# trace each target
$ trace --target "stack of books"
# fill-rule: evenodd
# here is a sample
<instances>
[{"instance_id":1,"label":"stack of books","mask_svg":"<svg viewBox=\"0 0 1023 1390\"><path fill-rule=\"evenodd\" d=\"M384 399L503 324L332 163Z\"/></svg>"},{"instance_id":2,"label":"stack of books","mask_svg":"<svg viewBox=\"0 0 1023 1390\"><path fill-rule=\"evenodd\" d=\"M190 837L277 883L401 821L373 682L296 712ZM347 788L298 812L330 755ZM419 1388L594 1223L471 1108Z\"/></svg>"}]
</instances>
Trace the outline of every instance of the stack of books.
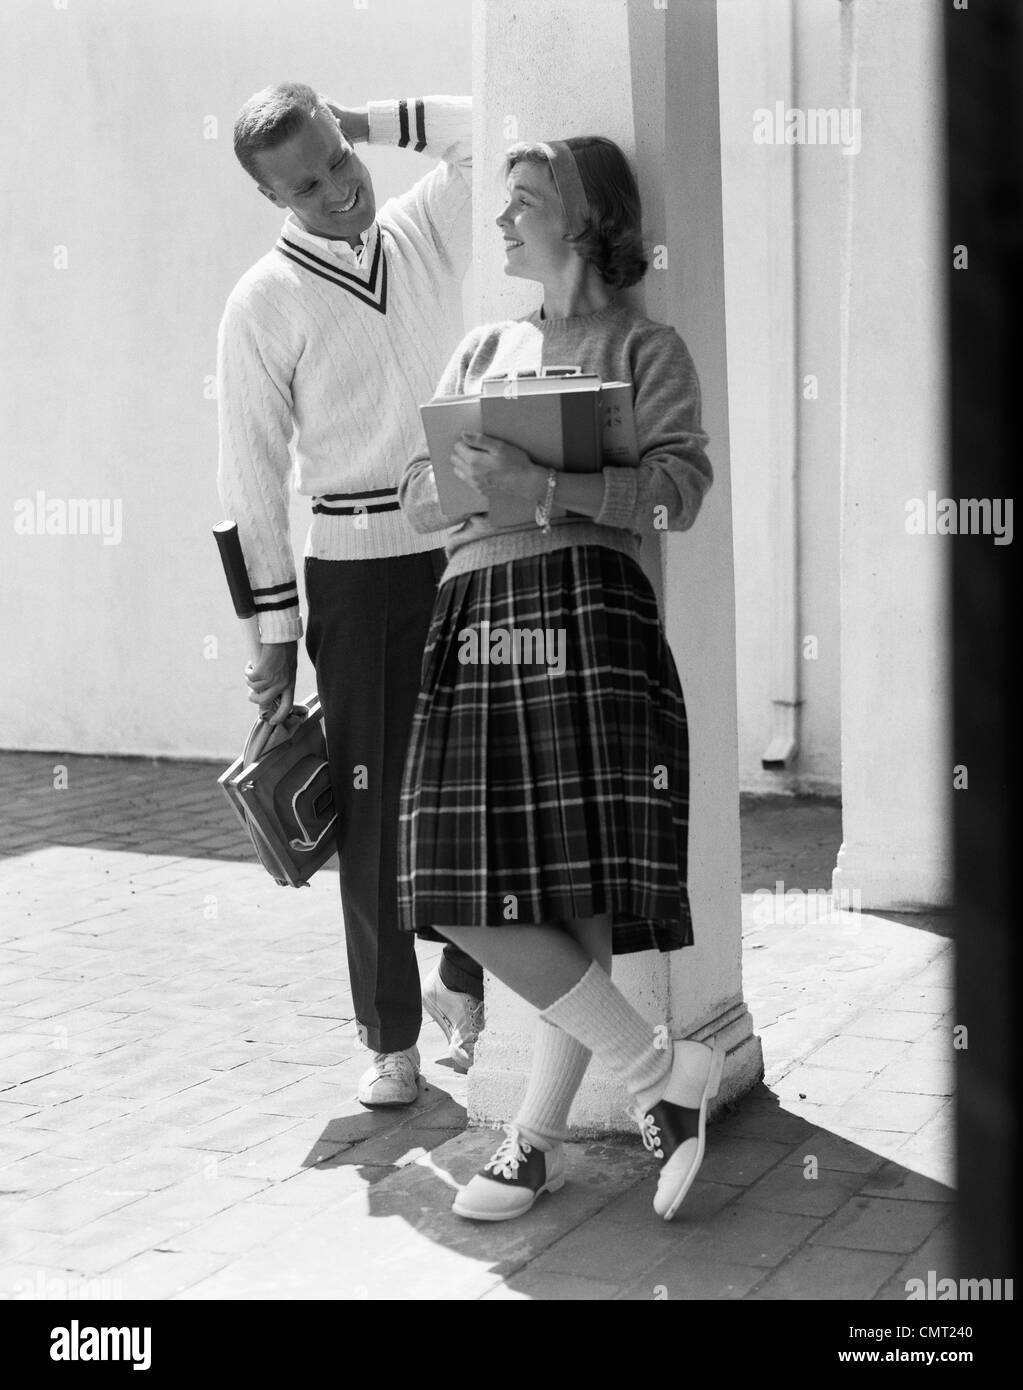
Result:
<instances>
[{"instance_id":1,"label":"stack of books","mask_svg":"<svg viewBox=\"0 0 1023 1390\"><path fill-rule=\"evenodd\" d=\"M630 383L602 381L599 376L574 367L549 367L541 374L503 375L484 378L481 395L440 397L420 407L443 515L453 519L485 513L497 527L533 522L535 508L522 498L499 492L486 497L457 477L451 462L452 449L463 433L482 433L519 446L538 465L564 472L598 472L605 466L635 466L639 461ZM551 518L565 517L566 509L554 506Z\"/></svg>"}]
</instances>

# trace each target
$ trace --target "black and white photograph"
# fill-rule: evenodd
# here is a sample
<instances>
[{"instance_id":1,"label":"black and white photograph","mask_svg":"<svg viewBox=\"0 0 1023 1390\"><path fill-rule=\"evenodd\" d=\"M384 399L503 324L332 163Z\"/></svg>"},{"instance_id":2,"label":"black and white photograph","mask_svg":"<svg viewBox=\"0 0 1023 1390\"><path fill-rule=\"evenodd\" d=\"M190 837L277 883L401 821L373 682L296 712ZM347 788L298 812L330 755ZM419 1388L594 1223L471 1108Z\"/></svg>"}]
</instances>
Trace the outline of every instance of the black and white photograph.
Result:
<instances>
[{"instance_id":1,"label":"black and white photograph","mask_svg":"<svg viewBox=\"0 0 1023 1390\"><path fill-rule=\"evenodd\" d=\"M1014 885L1018 716L1010 701L1016 330L1023 244L1023 5L1001 0L5 0L0 17L3 170L3 720L0 736L0 1286L10 1339L30 1375L67 1361L182 1379L204 1328L235 1371L259 1372L262 1321L315 1343L321 1303L423 1302L682 1302L744 1306L710 1314L711 1334L774 1329L811 1369L857 1362L994 1365L1014 1302L1018 1155Z\"/></svg>"}]
</instances>

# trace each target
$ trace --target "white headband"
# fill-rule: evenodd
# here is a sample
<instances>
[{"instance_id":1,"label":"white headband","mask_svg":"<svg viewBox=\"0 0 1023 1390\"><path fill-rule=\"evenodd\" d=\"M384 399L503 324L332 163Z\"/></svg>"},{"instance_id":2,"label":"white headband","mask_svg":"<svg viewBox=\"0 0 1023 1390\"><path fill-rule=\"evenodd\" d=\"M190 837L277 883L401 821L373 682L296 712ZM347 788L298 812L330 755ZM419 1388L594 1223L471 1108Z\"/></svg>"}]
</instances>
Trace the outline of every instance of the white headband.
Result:
<instances>
[{"instance_id":1,"label":"white headband","mask_svg":"<svg viewBox=\"0 0 1023 1390\"><path fill-rule=\"evenodd\" d=\"M549 162L552 175L565 215L570 235L577 236L583 232L589 213L589 205L574 155L565 141L538 142L533 147L524 143L509 150L510 155L531 148L540 150Z\"/></svg>"}]
</instances>

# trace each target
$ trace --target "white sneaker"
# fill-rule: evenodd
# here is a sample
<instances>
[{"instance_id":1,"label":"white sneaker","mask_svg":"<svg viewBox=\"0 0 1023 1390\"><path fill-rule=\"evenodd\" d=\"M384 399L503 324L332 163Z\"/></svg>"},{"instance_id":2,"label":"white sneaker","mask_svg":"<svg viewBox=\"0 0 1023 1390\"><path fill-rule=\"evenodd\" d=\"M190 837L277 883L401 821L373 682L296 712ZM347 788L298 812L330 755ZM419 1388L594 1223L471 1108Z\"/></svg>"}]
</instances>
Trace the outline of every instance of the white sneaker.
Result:
<instances>
[{"instance_id":1,"label":"white sneaker","mask_svg":"<svg viewBox=\"0 0 1023 1390\"><path fill-rule=\"evenodd\" d=\"M558 1191L565 1183L565 1167L563 1145L559 1142L549 1151L540 1150L524 1139L513 1124L505 1124L505 1139L480 1173L458 1192L452 1207L454 1213L469 1219L485 1221L500 1221L512 1219L529 1211L541 1193Z\"/></svg>"},{"instance_id":2,"label":"white sneaker","mask_svg":"<svg viewBox=\"0 0 1023 1390\"><path fill-rule=\"evenodd\" d=\"M483 1026L483 1002L466 993L450 990L441 981L439 967L435 968L422 986L423 1005L427 1013L442 1030L449 1043L449 1057L462 1072L467 1071L473 1062L475 1045Z\"/></svg>"},{"instance_id":3,"label":"white sneaker","mask_svg":"<svg viewBox=\"0 0 1023 1390\"><path fill-rule=\"evenodd\" d=\"M372 1064L360 1079L357 1096L360 1103L369 1107L409 1105L417 1099L420 1058L418 1046L403 1051L390 1053L375 1053Z\"/></svg>"}]
</instances>

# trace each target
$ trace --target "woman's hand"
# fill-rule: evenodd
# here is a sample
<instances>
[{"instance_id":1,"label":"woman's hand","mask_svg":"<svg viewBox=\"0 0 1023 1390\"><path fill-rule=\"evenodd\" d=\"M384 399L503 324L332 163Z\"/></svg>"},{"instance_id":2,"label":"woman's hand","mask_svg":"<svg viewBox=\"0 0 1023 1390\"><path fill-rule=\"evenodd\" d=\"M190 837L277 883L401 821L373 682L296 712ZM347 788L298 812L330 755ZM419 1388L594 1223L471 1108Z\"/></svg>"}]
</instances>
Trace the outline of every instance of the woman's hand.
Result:
<instances>
[{"instance_id":1,"label":"woman's hand","mask_svg":"<svg viewBox=\"0 0 1023 1390\"><path fill-rule=\"evenodd\" d=\"M451 457L452 468L458 477L484 495L499 491L519 497L535 504L543 503L546 493L546 469L534 463L524 451L516 446L483 434L465 433L455 445Z\"/></svg>"}]
</instances>

